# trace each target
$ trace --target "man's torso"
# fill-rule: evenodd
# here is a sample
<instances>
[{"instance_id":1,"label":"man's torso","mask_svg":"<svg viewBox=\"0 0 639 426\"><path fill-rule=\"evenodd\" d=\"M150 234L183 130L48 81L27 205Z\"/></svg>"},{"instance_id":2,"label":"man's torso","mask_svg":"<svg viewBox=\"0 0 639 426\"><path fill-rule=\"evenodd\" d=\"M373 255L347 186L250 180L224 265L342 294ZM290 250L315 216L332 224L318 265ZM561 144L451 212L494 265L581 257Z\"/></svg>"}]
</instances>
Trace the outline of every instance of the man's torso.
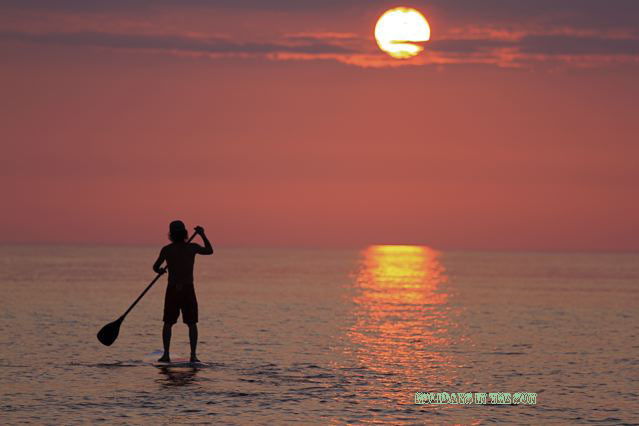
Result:
<instances>
[{"instance_id":1,"label":"man's torso","mask_svg":"<svg viewBox=\"0 0 639 426\"><path fill-rule=\"evenodd\" d=\"M178 284L193 284L193 275L194 261L197 248L195 244L177 243L167 245L163 248L164 256L166 260L168 268L168 283L173 285Z\"/></svg>"}]
</instances>

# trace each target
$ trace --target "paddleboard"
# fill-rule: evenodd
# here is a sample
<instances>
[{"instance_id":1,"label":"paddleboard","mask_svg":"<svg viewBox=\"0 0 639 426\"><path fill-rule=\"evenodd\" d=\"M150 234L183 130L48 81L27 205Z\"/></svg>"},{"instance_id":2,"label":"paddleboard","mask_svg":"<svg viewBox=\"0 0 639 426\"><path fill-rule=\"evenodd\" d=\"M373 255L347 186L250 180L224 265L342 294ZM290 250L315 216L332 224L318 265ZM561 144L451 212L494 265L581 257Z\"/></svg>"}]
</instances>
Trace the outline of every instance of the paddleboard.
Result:
<instances>
[{"instance_id":1,"label":"paddleboard","mask_svg":"<svg viewBox=\"0 0 639 426\"><path fill-rule=\"evenodd\" d=\"M190 362L190 360L185 358L178 358L176 359L172 359L171 362L158 362L160 361L153 362L153 366L161 368L194 368L203 367L207 365L202 362Z\"/></svg>"}]
</instances>

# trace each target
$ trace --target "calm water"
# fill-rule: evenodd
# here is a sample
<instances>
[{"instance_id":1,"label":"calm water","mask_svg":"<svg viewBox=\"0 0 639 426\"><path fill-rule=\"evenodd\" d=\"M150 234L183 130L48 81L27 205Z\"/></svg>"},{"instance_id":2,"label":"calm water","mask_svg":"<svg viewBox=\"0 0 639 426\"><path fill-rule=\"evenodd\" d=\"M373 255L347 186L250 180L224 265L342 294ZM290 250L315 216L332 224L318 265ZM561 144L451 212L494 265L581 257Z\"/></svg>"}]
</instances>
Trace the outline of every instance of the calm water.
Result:
<instances>
[{"instance_id":1,"label":"calm water","mask_svg":"<svg viewBox=\"0 0 639 426\"><path fill-rule=\"evenodd\" d=\"M0 246L0 284L3 296L0 311L0 422L72 423L203 423L344 423L373 422L397 424L507 421L513 423L638 423L639 411L639 255L487 253L439 253L423 247L378 246L356 251L218 250L214 256L197 259L196 286L200 307L200 358L207 364L202 368L161 370L151 363L159 354L164 281L157 284L128 317L114 346L102 347L94 337L100 327L120 315L151 279L157 248ZM537 392L537 406L511 405L414 405L415 392ZM188 356L187 328L179 322L174 328L173 357Z\"/></svg>"}]
</instances>

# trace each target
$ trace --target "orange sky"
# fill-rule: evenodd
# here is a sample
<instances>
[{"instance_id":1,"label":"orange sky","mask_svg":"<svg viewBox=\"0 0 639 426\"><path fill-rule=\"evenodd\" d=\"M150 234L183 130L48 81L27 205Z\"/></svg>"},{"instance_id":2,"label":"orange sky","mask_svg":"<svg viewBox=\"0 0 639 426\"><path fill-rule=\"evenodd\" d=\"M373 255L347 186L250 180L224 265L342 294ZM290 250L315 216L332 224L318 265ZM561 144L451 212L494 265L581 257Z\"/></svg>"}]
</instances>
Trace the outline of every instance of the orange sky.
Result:
<instances>
[{"instance_id":1,"label":"orange sky","mask_svg":"<svg viewBox=\"0 0 639 426\"><path fill-rule=\"evenodd\" d=\"M608 16L587 0L577 16L554 9L543 0L530 10L494 0L486 3L496 13L465 7L465 1L413 2L431 21L433 42L416 60L397 62L380 53L371 37L376 17L392 2L345 1L305 7L281 0L268 9L257 2L160 1L153 8L145 2L113 2L93 8L68 0L53 8L43 1L8 2L0 14L0 93L2 223L0 242L163 243L168 222L175 218L205 226L217 245L354 247L376 243L418 243L446 249L639 250L639 229L637 116L639 48L637 24L623 17L639 7L618 0L618 15Z\"/></svg>"}]
</instances>

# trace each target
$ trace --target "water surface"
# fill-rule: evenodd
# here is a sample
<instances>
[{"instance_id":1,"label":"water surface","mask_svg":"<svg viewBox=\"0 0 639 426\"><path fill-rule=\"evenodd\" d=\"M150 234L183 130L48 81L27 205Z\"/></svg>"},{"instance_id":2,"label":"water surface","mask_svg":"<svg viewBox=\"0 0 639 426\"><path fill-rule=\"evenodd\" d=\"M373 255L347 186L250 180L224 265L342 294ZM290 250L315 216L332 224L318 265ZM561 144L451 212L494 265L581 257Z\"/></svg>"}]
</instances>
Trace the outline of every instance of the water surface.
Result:
<instances>
[{"instance_id":1,"label":"water surface","mask_svg":"<svg viewBox=\"0 0 639 426\"><path fill-rule=\"evenodd\" d=\"M157 248L24 246L0 246L0 285L4 293L0 319L0 402L1 422L110 423L184 423L219 422L245 424L378 422L396 424L506 421L516 423L639 423L639 254L442 253L422 246L375 246L352 251L219 249L214 256L196 259L196 287L200 308L200 359L207 364L201 368L160 369L152 365L161 348L162 305L165 280L156 285L126 319L117 342L107 349L94 338L100 327L120 315L154 276L150 270ZM415 405L415 392L537 392L537 406ZM173 329L173 357L188 357L187 328L179 322Z\"/></svg>"}]
</instances>

